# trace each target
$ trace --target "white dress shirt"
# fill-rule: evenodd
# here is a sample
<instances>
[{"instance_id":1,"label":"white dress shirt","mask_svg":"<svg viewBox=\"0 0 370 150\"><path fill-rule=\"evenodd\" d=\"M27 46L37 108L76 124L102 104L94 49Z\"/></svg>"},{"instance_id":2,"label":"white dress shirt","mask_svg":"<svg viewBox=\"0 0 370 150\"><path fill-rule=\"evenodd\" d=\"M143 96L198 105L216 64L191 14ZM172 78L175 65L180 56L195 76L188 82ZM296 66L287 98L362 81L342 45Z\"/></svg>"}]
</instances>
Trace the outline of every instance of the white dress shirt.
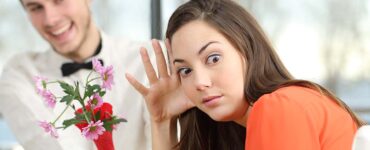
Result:
<instances>
[{"instance_id":1,"label":"white dress shirt","mask_svg":"<svg viewBox=\"0 0 370 150\"><path fill-rule=\"evenodd\" d=\"M5 65L0 81L0 110L15 136L22 146L27 150L81 150L94 149L93 142L85 139L77 127L72 126L64 130L58 130L59 136L58 140L53 138L40 127L38 125L37 121L42 120L52 121L65 108L65 103L57 103L54 109L47 108L41 96L37 95L33 77L39 75L43 76L51 80L56 80L60 79L72 84L76 80L81 81L85 81L88 73L92 70L82 69L67 77L63 77L60 68L63 63L72 62L72 60L66 58L49 49L48 51L40 53L30 52L18 55L13 58ZM128 122L119 124L116 130L113 131L114 146L118 150L139 150L150 149L151 145L150 134L150 124L148 114L143 97L126 81L124 73L128 72L135 76L139 81L147 83L144 68L139 53L139 48L142 46L149 48L149 43L135 43L127 40L110 38L101 32L102 40L102 47L101 52L95 57L100 58L104 61L104 66L113 65L114 71L114 84L111 91L108 91L102 100L113 104L113 113L121 116L128 120ZM56 126L61 126L62 120L74 117L73 110L69 109ZM51 91L58 91L56 96L63 96L58 84L51 86Z\"/></svg>"},{"instance_id":2,"label":"white dress shirt","mask_svg":"<svg viewBox=\"0 0 370 150\"><path fill-rule=\"evenodd\" d=\"M370 150L370 125L365 125L361 127L360 127L356 133L353 144L352 149L353 150Z\"/></svg>"}]
</instances>

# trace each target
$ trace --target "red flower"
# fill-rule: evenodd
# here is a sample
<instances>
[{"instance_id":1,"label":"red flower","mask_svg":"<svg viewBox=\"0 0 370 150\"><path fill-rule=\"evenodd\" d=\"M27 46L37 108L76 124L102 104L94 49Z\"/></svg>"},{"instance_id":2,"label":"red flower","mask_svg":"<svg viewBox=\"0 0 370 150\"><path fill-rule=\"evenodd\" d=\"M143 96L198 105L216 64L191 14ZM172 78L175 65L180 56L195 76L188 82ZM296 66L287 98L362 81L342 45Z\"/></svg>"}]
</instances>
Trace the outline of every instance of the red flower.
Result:
<instances>
[{"instance_id":1,"label":"red flower","mask_svg":"<svg viewBox=\"0 0 370 150\"><path fill-rule=\"evenodd\" d=\"M102 106L98 108L95 108L93 112L93 116L94 115L99 112L100 112L100 118L99 120L111 119L111 117L113 113L112 109L112 105L108 103L104 102ZM82 132L82 128L86 127L87 125L88 127L88 123L85 121L80 122L82 123L75 124ZM82 114L82 108L80 108L74 113L78 114ZM92 109L91 108L90 105L86 106L87 111L88 110ZM94 119L92 116L90 117L92 120L96 121L98 120L94 120Z\"/></svg>"},{"instance_id":2,"label":"red flower","mask_svg":"<svg viewBox=\"0 0 370 150\"><path fill-rule=\"evenodd\" d=\"M112 132L108 131L105 131L103 134L98 137L98 139L94 140L94 142L98 150L114 150L114 146L112 138ZM112 105L104 102L102 106L94 109L93 114L94 115L100 112L100 120L102 121L108 119L108 120L112 118L113 111L112 110ZM82 123L74 124L82 131L83 128L88 126L88 123L85 121L80 122ZM80 108L74 113L78 114L82 114L82 108ZM92 108L89 105L85 107L88 111ZM90 116L91 120L96 121L98 120L94 120L94 117Z\"/></svg>"}]
</instances>

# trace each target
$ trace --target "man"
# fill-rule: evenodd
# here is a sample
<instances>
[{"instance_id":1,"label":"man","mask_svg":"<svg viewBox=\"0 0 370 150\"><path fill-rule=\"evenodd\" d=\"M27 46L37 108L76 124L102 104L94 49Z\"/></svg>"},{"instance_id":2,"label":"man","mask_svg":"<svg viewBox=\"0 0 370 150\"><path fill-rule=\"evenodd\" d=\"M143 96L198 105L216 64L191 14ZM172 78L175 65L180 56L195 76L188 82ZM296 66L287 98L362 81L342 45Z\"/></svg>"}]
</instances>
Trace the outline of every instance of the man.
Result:
<instances>
[{"instance_id":1,"label":"man","mask_svg":"<svg viewBox=\"0 0 370 150\"><path fill-rule=\"evenodd\" d=\"M143 68L142 68L138 50L144 43L135 43L123 40L118 41L110 38L98 29L91 16L90 8L91 0L20 0L33 26L38 32L51 46L48 51L41 53L30 52L16 56L8 62L4 68L3 73L0 79L0 110L19 142L26 150L59 150L63 149L68 150L80 150L93 149L93 142L88 140L83 137L77 127L70 127L65 130L59 131L59 138L55 139L46 133L38 125L37 121L41 120L52 120L61 112L64 106L57 104L55 109L52 110L46 107L41 97L36 92L33 77L39 75L43 76L51 80L63 80L70 83L77 80L84 81L91 70L82 68L74 72L65 68L61 71L61 66L66 63L85 63L90 61L93 56L103 60L104 65L113 65L115 74L114 87L104 96L104 100L112 104L114 113L122 116L129 121L126 123L121 123L113 133L114 144L116 149L137 150L146 149L150 149L150 127L148 119L148 115L144 102L141 97L128 83L124 76L125 72L134 73L136 77L145 80L145 73ZM71 109L61 120L71 118L74 112ZM51 91L55 90L60 87L56 86Z\"/></svg>"}]
</instances>

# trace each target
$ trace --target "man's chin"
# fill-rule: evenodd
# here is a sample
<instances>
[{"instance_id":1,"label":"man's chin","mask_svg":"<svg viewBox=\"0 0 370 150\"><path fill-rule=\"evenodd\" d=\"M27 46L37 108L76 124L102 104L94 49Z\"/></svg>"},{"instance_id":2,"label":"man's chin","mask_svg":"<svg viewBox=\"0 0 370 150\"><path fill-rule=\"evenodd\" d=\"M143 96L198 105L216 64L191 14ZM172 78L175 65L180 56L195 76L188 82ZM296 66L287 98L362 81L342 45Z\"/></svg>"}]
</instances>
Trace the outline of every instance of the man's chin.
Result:
<instances>
[{"instance_id":1,"label":"man's chin","mask_svg":"<svg viewBox=\"0 0 370 150\"><path fill-rule=\"evenodd\" d=\"M53 50L62 55L69 55L75 52L76 51L75 48L71 47L73 46L68 46L66 45L64 46L52 46Z\"/></svg>"}]
</instances>

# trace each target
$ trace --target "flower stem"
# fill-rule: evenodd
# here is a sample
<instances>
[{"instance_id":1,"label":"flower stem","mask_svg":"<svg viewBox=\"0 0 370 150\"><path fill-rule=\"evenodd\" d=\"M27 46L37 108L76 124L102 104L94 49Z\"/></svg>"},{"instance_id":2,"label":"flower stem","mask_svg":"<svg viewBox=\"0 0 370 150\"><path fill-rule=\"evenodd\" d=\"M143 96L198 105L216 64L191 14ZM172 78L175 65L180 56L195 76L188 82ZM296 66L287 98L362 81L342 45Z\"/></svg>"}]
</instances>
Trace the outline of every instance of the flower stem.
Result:
<instances>
[{"instance_id":1,"label":"flower stem","mask_svg":"<svg viewBox=\"0 0 370 150\"><path fill-rule=\"evenodd\" d=\"M87 111L83 111L84 115L85 118L88 123L90 124L90 120L86 114L85 112ZM84 110L86 110L85 106L83 109Z\"/></svg>"},{"instance_id":2,"label":"flower stem","mask_svg":"<svg viewBox=\"0 0 370 150\"><path fill-rule=\"evenodd\" d=\"M88 81L90 76L91 76L91 75L93 71L94 70L90 71L90 72L85 80ZM89 84L87 83L89 82L86 82L86 86Z\"/></svg>"},{"instance_id":3,"label":"flower stem","mask_svg":"<svg viewBox=\"0 0 370 150\"><path fill-rule=\"evenodd\" d=\"M87 110L83 102L83 100L79 100L79 101L82 106L82 111L84 112L82 112L87 122L90 123L90 119L89 118L86 114Z\"/></svg>"},{"instance_id":4,"label":"flower stem","mask_svg":"<svg viewBox=\"0 0 370 150\"><path fill-rule=\"evenodd\" d=\"M46 84L47 84L60 83L57 81L49 81L51 82L46 82Z\"/></svg>"},{"instance_id":5,"label":"flower stem","mask_svg":"<svg viewBox=\"0 0 370 150\"><path fill-rule=\"evenodd\" d=\"M93 120L96 122L97 121L94 113L94 108L91 107L90 109L92 113Z\"/></svg>"},{"instance_id":6,"label":"flower stem","mask_svg":"<svg viewBox=\"0 0 370 150\"><path fill-rule=\"evenodd\" d=\"M101 77L98 77L94 78L90 80L88 80L87 84L95 80L100 78Z\"/></svg>"},{"instance_id":7,"label":"flower stem","mask_svg":"<svg viewBox=\"0 0 370 150\"><path fill-rule=\"evenodd\" d=\"M60 119L60 118L66 111L70 105L69 103L64 109L60 115L59 113L59 115L52 123L54 126L56 122L56 121Z\"/></svg>"}]
</instances>

